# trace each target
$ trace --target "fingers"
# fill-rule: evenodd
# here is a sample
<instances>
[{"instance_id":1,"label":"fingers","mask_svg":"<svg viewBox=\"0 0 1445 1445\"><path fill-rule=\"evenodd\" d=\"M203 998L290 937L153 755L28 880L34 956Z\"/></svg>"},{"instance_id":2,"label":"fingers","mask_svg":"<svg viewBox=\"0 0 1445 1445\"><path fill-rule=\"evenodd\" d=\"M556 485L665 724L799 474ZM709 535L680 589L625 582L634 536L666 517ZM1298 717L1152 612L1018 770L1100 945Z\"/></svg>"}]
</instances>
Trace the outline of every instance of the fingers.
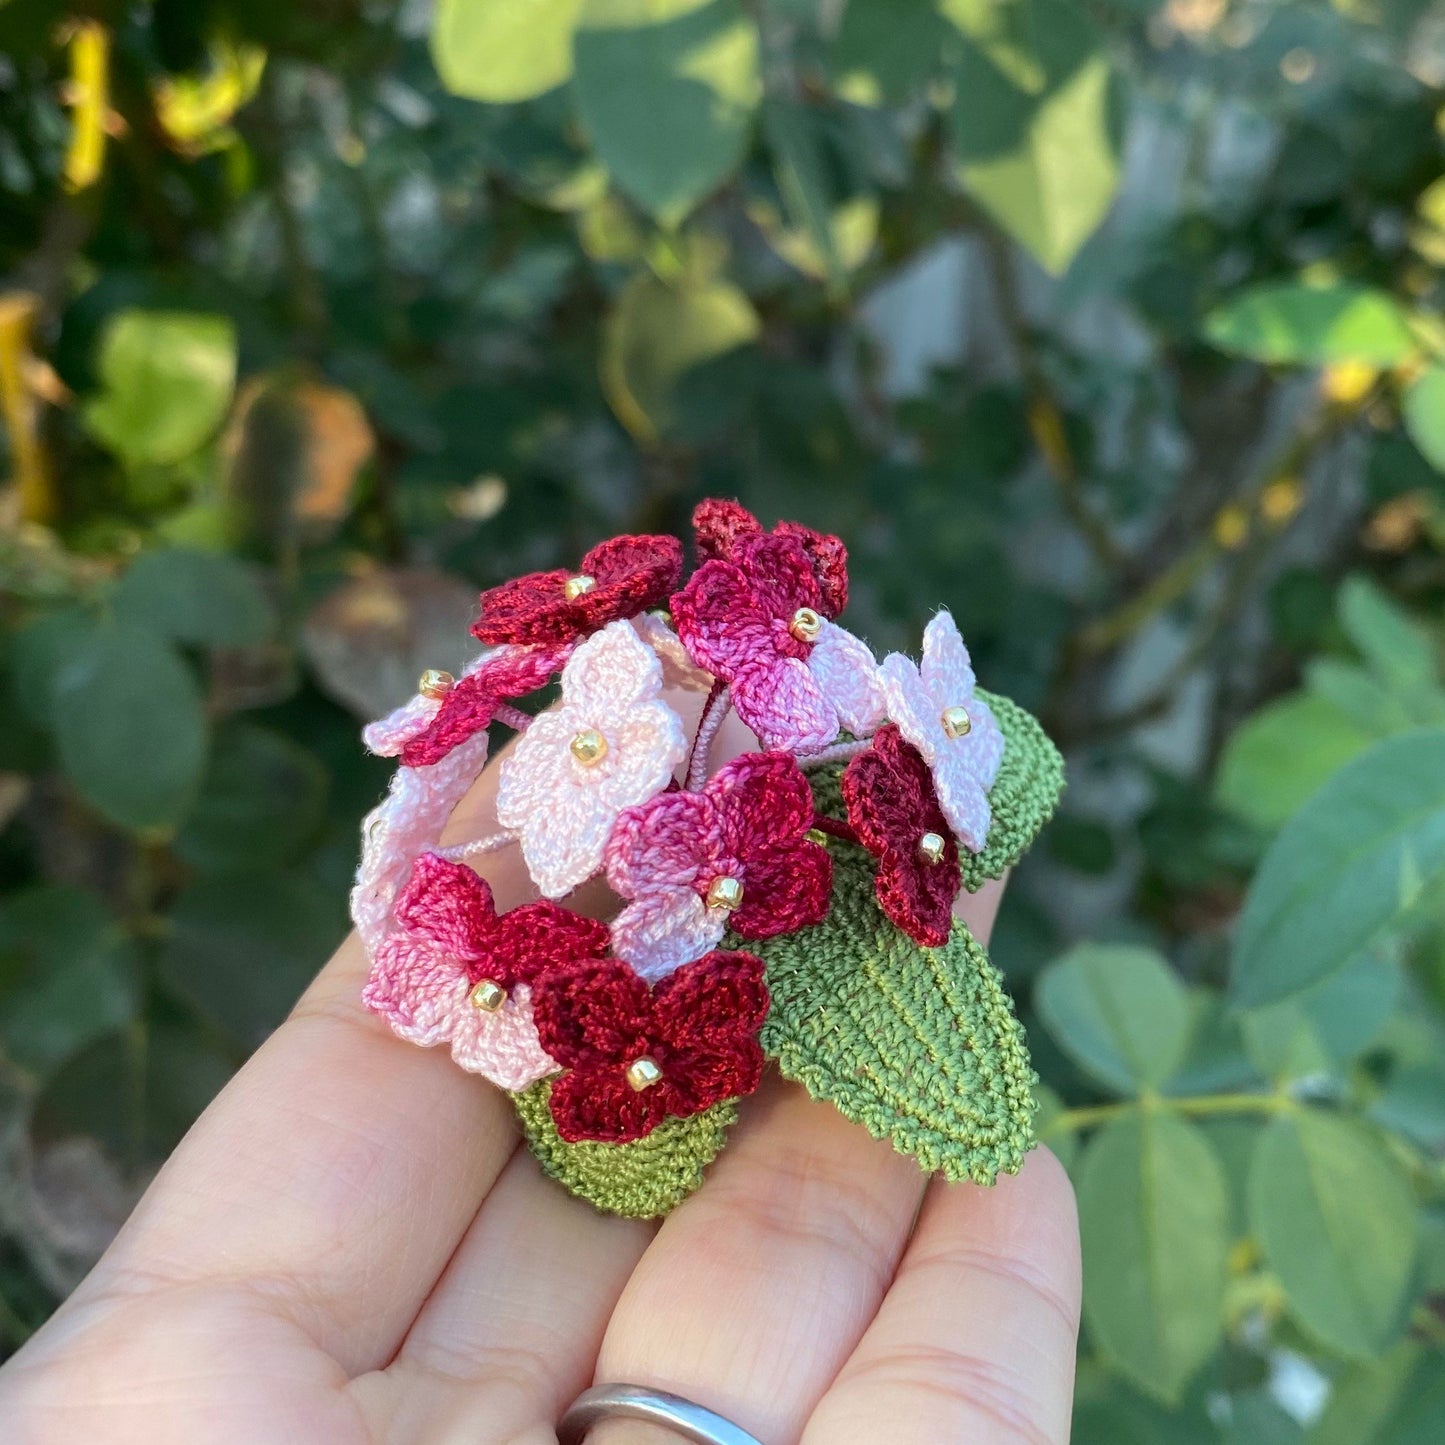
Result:
<instances>
[{"instance_id":1,"label":"fingers","mask_svg":"<svg viewBox=\"0 0 1445 1445\"><path fill-rule=\"evenodd\" d=\"M216 1279L254 1282L352 1373L377 1367L389 1358L484 1197L519 1141L509 1100L478 1077L458 1068L444 1049L423 1049L398 1039L359 1000L369 963L354 934L319 975L296 1009L203 1115L162 1171L97 1271L97 1286L120 1273L164 1283ZM531 892L521 858L511 849L487 858L485 872L504 908ZM473 826L490 813L496 774L489 769L459 808Z\"/></svg>"},{"instance_id":2,"label":"fingers","mask_svg":"<svg viewBox=\"0 0 1445 1445\"><path fill-rule=\"evenodd\" d=\"M849 1352L882 1298L917 1207L924 1183L915 1165L795 1088L775 1080L766 1085L699 1192L668 1217L622 1295L602 1346L596 1378L665 1388L718 1411L771 1443L796 1439L807 1415ZM605 1425L594 1432L595 1442L637 1439Z\"/></svg>"},{"instance_id":3,"label":"fingers","mask_svg":"<svg viewBox=\"0 0 1445 1445\"><path fill-rule=\"evenodd\" d=\"M629 1275L654 1233L654 1226L600 1214L543 1176L529 1155L521 1151L511 1159L417 1318L395 1361L384 1372L359 1378L352 1386L370 1417L388 1422L378 1437L402 1440L521 1440L533 1428L542 1433L589 1383L605 1325Z\"/></svg>"},{"instance_id":4,"label":"fingers","mask_svg":"<svg viewBox=\"0 0 1445 1445\"><path fill-rule=\"evenodd\" d=\"M972 1445L1065 1445L1068 1441L1080 1292L1080 1272L1075 1211L1068 1179L1053 1156L1043 1149L1033 1152L1018 1177L1001 1179L993 1189L934 1183L894 1282L872 1325L807 1424L802 1445L934 1445L941 1441L966 1440Z\"/></svg>"}]
</instances>

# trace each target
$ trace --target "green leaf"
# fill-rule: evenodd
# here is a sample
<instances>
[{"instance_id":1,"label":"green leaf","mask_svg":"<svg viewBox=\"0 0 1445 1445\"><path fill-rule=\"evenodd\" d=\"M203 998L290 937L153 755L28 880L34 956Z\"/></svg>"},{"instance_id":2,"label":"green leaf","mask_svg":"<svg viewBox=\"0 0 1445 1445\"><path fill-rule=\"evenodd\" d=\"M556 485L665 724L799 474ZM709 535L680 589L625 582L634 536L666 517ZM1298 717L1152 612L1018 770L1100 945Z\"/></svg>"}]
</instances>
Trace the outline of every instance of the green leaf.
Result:
<instances>
[{"instance_id":1,"label":"green leaf","mask_svg":"<svg viewBox=\"0 0 1445 1445\"><path fill-rule=\"evenodd\" d=\"M604 1212L644 1219L665 1215L700 1186L705 1169L721 1149L737 1117L736 1101L726 1101L688 1119L669 1118L643 1139L624 1144L593 1142L567 1143L558 1136L549 1108L551 1081L545 1080L512 1096L529 1148L540 1162L543 1172Z\"/></svg>"},{"instance_id":2,"label":"green leaf","mask_svg":"<svg viewBox=\"0 0 1445 1445\"><path fill-rule=\"evenodd\" d=\"M1229 1205L1223 1168L1200 1130L1173 1113L1151 1110L1125 1115L1102 1128L1086 1150L1077 1178L1085 1280L1084 1311L1092 1339L1117 1368L1147 1393L1171 1402L1213 1352L1222 1335L1227 1258Z\"/></svg>"},{"instance_id":3,"label":"green leaf","mask_svg":"<svg viewBox=\"0 0 1445 1445\"><path fill-rule=\"evenodd\" d=\"M1435 648L1431 635L1394 602L1378 585L1358 573L1346 579L1340 589L1338 607L1340 620L1348 637L1384 684L1404 691L1434 685L1437 675Z\"/></svg>"},{"instance_id":4,"label":"green leaf","mask_svg":"<svg viewBox=\"0 0 1445 1445\"><path fill-rule=\"evenodd\" d=\"M1385 292L1345 283L1320 288L1287 281L1255 286L1230 299L1211 313L1204 322L1205 336L1219 348L1265 362L1319 365L1351 361L1379 367L1395 366L1410 357L1416 346L1403 311Z\"/></svg>"},{"instance_id":5,"label":"green leaf","mask_svg":"<svg viewBox=\"0 0 1445 1445\"><path fill-rule=\"evenodd\" d=\"M916 96L940 67L940 59L951 37L935 0L848 0L830 55L837 93L850 103L867 106L899 105Z\"/></svg>"},{"instance_id":6,"label":"green leaf","mask_svg":"<svg viewBox=\"0 0 1445 1445\"><path fill-rule=\"evenodd\" d=\"M963 182L987 212L1050 272L1062 273L1105 215L1119 182L1118 165L1108 119L1110 68L1098 33L1081 8L1068 0L942 0L941 9L963 37L954 64L953 132Z\"/></svg>"},{"instance_id":7,"label":"green leaf","mask_svg":"<svg viewBox=\"0 0 1445 1445\"><path fill-rule=\"evenodd\" d=\"M1402 411L1406 430L1420 452L1437 470L1445 471L1445 365L1436 364L1425 369L1410 385L1403 398Z\"/></svg>"},{"instance_id":8,"label":"green leaf","mask_svg":"<svg viewBox=\"0 0 1445 1445\"><path fill-rule=\"evenodd\" d=\"M257 644L271 636L276 626L275 610L251 565L224 554L180 548L167 548L142 554L130 567L116 588L111 602L118 618L183 642L216 647L236 647Z\"/></svg>"},{"instance_id":9,"label":"green leaf","mask_svg":"<svg viewBox=\"0 0 1445 1445\"><path fill-rule=\"evenodd\" d=\"M1325 1409L1308 1433L1306 1445L1396 1445L1395 1435L1382 1440L1380 1428L1392 1411L1419 1358L1421 1347L1409 1340L1400 1343L1379 1360L1350 1366L1334 1378Z\"/></svg>"},{"instance_id":10,"label":"green leaf","mask_svg":"<svg viewBox=\"0 0 1445 1445\"><path fill-rule=\"evenodd\" d=\"M184 889L173 907L171 931L158 963L161 978L244 1047L256 1046L282 1019L343 936L344 915L337 899L305 876L292 873L251 872L203 878Z\"/></svg>"},{"instance_id":11,"label":"green leaf","mask_svg":"<svg viewBox=\"0 0 1445 1445\"><path fill-rule=\"evenodd\" d=\"M15 892L0 905L0 1050L25 1068L44 1074L89 1042L128 1023L136 1009L136 986L131 952L105 906L94 895L73 887L48 885Z\"/></svg>"},{"instance_id":12,"label":"green leaf","mask_svg":"<svg viewBox=\"0 0 1445 1445\"><path fill-rule=\"evenodd\" d=\"M1268 704L1246 720L1227 741L1216 778L1215 799L1223 808L1265 830L1274 830L1284 823L1340 767L1366 749L1375 738L1326 698L1300 691Z\"/></svg>"},{"instance_id":13,"label":"green leaf","mask_svg":"<svg viewBox=\"0 0 1445 1445\"><path fill-rule=\"evenodd\" d=\"M1433 1154L1445 1153L1445 1061L1433 1060L1397 1065L1391 1074L1387 1085L1371 1110L1371 1118L1385 1127L1412 1140Z\"/></svg>"},{"instance_id":14,"label":"green leaf","mask_svg":"<svg viewBox=\"0 0 1445 1445\"><path fill-rule=\"evenodd\" d=\"M960 923L942 949L921 948L885 919L877 907L871 858L852 844L829 844L834 861L834 890L829 914L820 924L777 939L740 944L764 958L772 1003L761 1041L785 1077L802 1083L813 1097L831 1101L845 1116L947 1178L992 1183L999 1172L1016 1173L1033 1142L1034 1076L1013 1008L985 952Z\"/></svg>"},{"instance_id":15,"label":"green leaf","mask_svg":"<svg viewBox=\"0 0 1445 1445\"><path fill-rule=\"evenodd\" d=\"M1297 1078L1344 1064L1368 1048L1394 1009L1403 989L1402 970L1392 957L1368 951L1351 960L1337 972L1291 998L1243 1014L1242 1025L1247 1052L1261 1073L1270 1078Z\"/></svg>"},{"instance_id":16,"label":"green leaf","mask_svg":"<svg viewBox=\"0 0 1445 1445\"><path fill-rule=\"evenodd\" d=\"M94 632L97 624L93 612L78 606L64 606L42 614L18 630L12 637L8 667L17 684L13 690L22 711L36 726L49 730L55 721L54 690L56 678Z\"/></svg>"},{"instance_id":17,"label":"green leaf","mask_svg":"<svg viewBox=\"0 0 1445 1445\"><path fill-rule=\"evenodd\" d=\"M106 1035L71 1057L49 1078L32 1111L32 1134L39 1140L61 1140L79 1135L96 1138L119 1157L132 1161L158 1163L168 1156L194 1121L234 1072L235 1062L190 1028L148 1020L142 1031Z\"/></svg>"},{"instance_id":18,"label":"green leaf","mask_svg":"<svg viewBox=\"0 0 1445 1445\"><path fill-rule=\"evenodd\" d=\"M717 280L697 281L685 276L672 285L644 271L630 279L605 324L600 367L603 385L613 409L630 431L641 440L650 441L667 432L675 419L672 397L677 384L690 370L752 341L759 331L759 321L745 293L729 283Z\"/></svg>"},{"instance_id":19,"label":"green leaf","mask_svg":"<svg viewBox=\"0 0 1445 1445\"><path fill-rule=\"evenodd\" d=\"M764 107L764 128L774 160L774 172L787 215L795 230L786 246L794 255L789 257L776 239L773 245L807 273L839 282L846 269L834 221L834 188L816 119L810 109L785 97L768 100ZM849 257L855 265L860 257ZM876 204L872 209L876 224Z\"/></svg>"},{"instance_id":20,"label":"green leaf","mask_svg":"<svg viewBox=\"0 0 1445 1445\"><path fill-rule=\"evenodd\" d=\"M151 632L122 622L94 628L55 675L52 688L53 728L65 775L85 798L115 823L136 831L164 830L180 821L195 796L205 760L208 734L200 695L193 674L168 643Z\"/></svg>"},{"instance_id":21,"label":"green leaf","mask_svg":"<svg viewBox=\"0 0 1445 1445\"><path fill-rule=\"evenodd\" d=\"M1122 944L1080 944L1045 970L1036 986L1035 1001L1040 1017L1060 1046L1095 1079L1116 1091L1127 1094L1160 1087L1184 1061L1189 1047L1193 1012L1189 996L1165 961L1150 949Z\"/></svg>"},{"instance_id":22,"label":"green leaf","mask_svg":"<svg viewBox=\"0 0 1445 1445\"><path fill-rule=\"evenodd\" d=\"M233 324L225 317L199 313L132 310L117 312L102 334L97 368L103 389L86 403L81 414L89 432L131 465L176 463L195 452L218 428L230 405L236 374L236 339Z\"/></svg>"},{"instance_id":23,"label":"green leaf","mask_svg":"<svg viewBox=\"0 0 1445 1445\"><path fill-rule=\"evenodd\" d=\"M1399 1333L1414 1263L1417 1225L1415 1206L1409 1184L1394 1159L1367 1128L1349 1118L1313 1110L1301 1110L1275 1119L1258 1139L1249 1182L1251 1221L1269 1266L1279 1278L1295 1319L1330 1348L1351 1358L1379 1355Z\"/></svg>"},{"instance_id":24,"label":"green leaf","mask_svg":"<svg viewBox=\"0 0 1445 1445\"><path fill-rule=\"evenodd\" d=\"M214 872L283 865L294 859L321 824L327 792L327 772L316 757L283 734L237 721L218 732L197 801L174 843L176 854L200 870Z\"/></svg>"},{"instance_id":25,"label":"green leaf","mask_svg":"<svg viewBox=\"0 0 1445 1445\"><path fill-rule=\"evenodd\" d=\"M761 95L757 30L738 0L584 0L575 39L575 87L580 115L598 154L624 190L666 226L675 226L702 199L739 166L745 151L752 115Z\"/></svg>"},{"instance_id":26,"label":"green leaf","mask_svg":"<svg viewBox=\"0 0 1445 1445\"><path fill-rule=\"evenodd\" d=\"M1317 791L1275 838L1250 887L1237 929L1231 987L1236 1004L1248 1008L1287 998L1334 972L1363 950L1445 873L1445 731L1433 728L1386 739L1352 761Z\"/></svg>"},{"instance_id":27,"label":"green leaf","mask_svg":"<svg viewBox=\"0 0 1445 1445\"><path fill-rule=\"evenodd\" d=\"M582 0L438 0L431 35L431 53L444 87L457 95L484 102L511 103L533 99L568 81L573 71L572 41Z\"/></svg>"},{"instance_id":28,"label":"green leaf","mask_svg":"<svg viewBox=\"0 0 1445 1445\"><path fill-rule=\"evenodd\" d=\"M829 54L836 93L851 104L870 107L902 105L917 96L941 68L941 60L951 41L951 29L940 13L937 0L848 0Z\"/></svg>"},{"instance_id":29,"label":"green leaf","mask_svg":"<svg viewBox=\"0 0 1445 1445\"><path fill-rule=\"evenodd\" d=\"M1036 718L1012 700L979 688L975 694L989 706L1005 738L1005 750L998 774L989 793L991 821L985 849L976 856L960 849L964 886L975 892L987 881L1003 877L1018 862L1055 812L1064 787L1064 763L1061 755Z\"/></svg>"}]
</instances>

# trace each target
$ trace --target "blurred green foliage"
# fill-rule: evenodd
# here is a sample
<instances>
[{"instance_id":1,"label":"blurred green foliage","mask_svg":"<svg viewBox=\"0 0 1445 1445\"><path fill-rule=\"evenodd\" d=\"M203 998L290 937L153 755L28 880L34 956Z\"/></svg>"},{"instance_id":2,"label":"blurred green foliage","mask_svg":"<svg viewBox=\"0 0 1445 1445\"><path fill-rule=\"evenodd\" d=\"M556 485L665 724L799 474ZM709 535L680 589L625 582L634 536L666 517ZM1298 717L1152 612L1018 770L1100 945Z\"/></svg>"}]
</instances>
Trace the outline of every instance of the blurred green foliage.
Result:
<instances>
[{"instance_id":1,"label":"blurred green foliage","mask_svg":"<svg viewBox=\"0 0 1445 1445\"><path fill-rule=\"evenodd\" d=\"M475 590L624 528L682 530L695 499L718 493L846 535L854 552L851 624L881 648L913 645L932 607L955 610L986 682L1039 710L1071 759L1066 809L1011 887L993 949L1019 995L1046 1088L1043 1130L1077 1180L1087 1297L1076 1437L1085 1444L1418 1445L1437 1439L1445 1387L1445 698L1441 651L1445 529L1445 34L1421 0L435 0L25 0L0 6L0 421L0 1329L13 1345L83 1272L158 1160L289 1004L340 934L359 821L386 781L356 742L358 723L409 694L422 667L460 665Z\"/></svg>"}]
</instances>

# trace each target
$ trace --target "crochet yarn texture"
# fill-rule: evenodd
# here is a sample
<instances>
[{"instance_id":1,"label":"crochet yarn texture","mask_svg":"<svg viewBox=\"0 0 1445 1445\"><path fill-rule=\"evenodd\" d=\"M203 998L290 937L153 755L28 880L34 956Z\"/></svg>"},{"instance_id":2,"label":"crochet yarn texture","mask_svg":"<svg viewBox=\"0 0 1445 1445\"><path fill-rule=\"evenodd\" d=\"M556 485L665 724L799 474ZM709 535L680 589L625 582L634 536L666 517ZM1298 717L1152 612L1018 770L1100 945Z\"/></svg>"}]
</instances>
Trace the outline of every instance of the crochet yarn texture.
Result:
<instances>
[{"instance_id":1,"label":"crochet yarn texture","mask_svg":"<svg viewBox=\"0 0 1445 1445\"><path fill-rule=\"evenodd\" d=\"M979 688L969 648L946 609L928 621L917 660L897 652L883 659L837 619L848 599L847 552L842 540L787 521L769 530L735 501L708 500L694 512L692 572L676 538L618 536L587 551L577 569L538 572L484 592L473 632L488 648L458 676L428 669L415 696L364 731L370 749L399 761L389 794L368 818L351 909L372 965L362 998L404 1041L449 1049L455 1063L510 1093L528 1144L548 1174L604 1211L638 1218L664 1214L698 1186L767 1062L932 1173L985 1185L1018 1168L1033 1142L1034 1082L1020 1025L984 950L952 913L960 893L1006 874L1052 814L1063 785L1063 762L1035 719L1013 702ZM478 835L443 844L454 811L486 760L494 722L516 734L499 760L495 800ZM477 860L515 849L531 883L500 910ZM623 907L610 924L587 917L575 891L604 874ZM730 715L754 732L757 750L715 758Z\"/></svg>"},{"instance_id":2,"label":"crochet yarn texture","mask_svg":"<svg viewBox=\"0 0 1445 1445\"><path fill-rule=\"evenodd\" d=\"M568 1144L560 1140L550 1109L551 1082L546 1080L512 1096L527 1146L538 1160L544 1173L606 1213L645 1220L666 1214L701 1185L705 1169L720 1151L737 1116L736 1101L724 1101L689 1119L668 1119L642 1139L622 1144L591 1142Z\"/></svg>"}]
</instances>

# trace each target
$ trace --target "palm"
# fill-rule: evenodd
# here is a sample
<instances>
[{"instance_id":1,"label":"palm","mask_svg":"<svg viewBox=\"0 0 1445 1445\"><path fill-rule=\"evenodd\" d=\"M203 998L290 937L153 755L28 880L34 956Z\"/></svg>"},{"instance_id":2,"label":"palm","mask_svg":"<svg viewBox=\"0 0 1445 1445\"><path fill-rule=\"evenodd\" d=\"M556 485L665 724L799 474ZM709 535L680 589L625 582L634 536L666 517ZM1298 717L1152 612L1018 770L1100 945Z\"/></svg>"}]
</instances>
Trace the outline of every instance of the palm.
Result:
<instances>
[{"instance_id":1,"label":"palm","mask_svg":"<svg viewBox=\"0 0 1445 1445\"><path fill-rule=\"evenodd\" d=\"M56 1316L0 1374L0 1414L18 1444L93 1439L115 1442L450 1442L549 1445L559 1413L593 1378L662 1386L718 1410L771 1445L890 1445L957 1440L1061 1445L1067 1438L1078 1293L1077 1235L1067 1178L1045 1152L992 1190L927 1182L914 1165L796 1088L771 1079L752 1100L703 1188L658 1227L600 1215L544 1178L519 1142L507 1099L443 1055L400 1042L358 1002L367 961L353 936L321 974L296 1009L187 1136L102 1262ZM501 854L488 872L503 907L523 897L526 876ZM492 769L460 811L462 828L490 809ZM968 902L974 931L985 933L996 899L988 890ZM636 1426L603 1428L591 1439L641 1441Z\"/></svg>"}]
</instances>

